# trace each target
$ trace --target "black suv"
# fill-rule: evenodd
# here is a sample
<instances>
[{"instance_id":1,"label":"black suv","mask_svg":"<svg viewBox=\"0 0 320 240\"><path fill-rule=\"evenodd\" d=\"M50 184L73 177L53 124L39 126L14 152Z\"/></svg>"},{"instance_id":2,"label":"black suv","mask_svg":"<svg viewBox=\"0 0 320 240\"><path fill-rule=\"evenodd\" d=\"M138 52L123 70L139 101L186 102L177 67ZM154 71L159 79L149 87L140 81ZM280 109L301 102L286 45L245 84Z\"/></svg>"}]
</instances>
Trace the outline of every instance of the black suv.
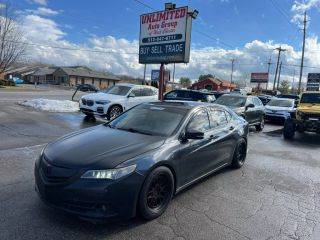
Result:
<instances>
[{"instance_id":1,"label":"black suv","mask_svg":"<svg viewBox=\"0 0 320 240\"><path fill-rule=\"evenodd\" d=\"M89 92L98 92L99 90L100 89L95 86L90 84L79 84L81 85L77 85L77 89L78 91Z\"/></svg>"},{"instance_id":2,"label":"black suv","mask_svg":"<svg viewBox=\"0 0 320 240\"><path fill-rule=\"evenodd\" d=\"M213 93L208 92L204 92L193 90L184 90L178 89L180 90L174 90L169 92L164 95L164 100L172 100L191 101L211 102L214 102L216 99Z\"/></svg>"},{"instance_id":3,"label":"black suv","mask_svg":"<svg viewBox=\"0 0 320 240\"><path fill-rule=\"evenodd\" d=\"M225 94L217 99L214 103L226 106L230 108L239 115L243 117L251 126L255 126L257 131L261 131L264 127L265 119L265 109L263 104L259 98L255 96L245 96L238 94Z\"/></svg>"}]
</instances>

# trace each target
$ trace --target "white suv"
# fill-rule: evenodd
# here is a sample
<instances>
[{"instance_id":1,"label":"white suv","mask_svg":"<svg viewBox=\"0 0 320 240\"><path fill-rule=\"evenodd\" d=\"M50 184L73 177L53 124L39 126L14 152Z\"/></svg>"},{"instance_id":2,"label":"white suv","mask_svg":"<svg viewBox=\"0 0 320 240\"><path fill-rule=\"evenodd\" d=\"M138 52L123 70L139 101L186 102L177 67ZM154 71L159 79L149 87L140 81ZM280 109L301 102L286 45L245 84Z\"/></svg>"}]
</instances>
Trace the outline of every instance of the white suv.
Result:
<instances>
[{"instance_id":1,"label":"white suv","mask_svg":"<svg viewBox=\"0 0 320 240\"><path fill-rule=\"evenodd\" d=\"M124 111L133 107L141 103L153 101L157 100L158 96L158 89L150 86L121 83L113 86L107 90L82 96L79 103L80 105L80 109L85 115L90 116L98 115L103 117L107 117L108 121L118 116Z\"/></svg>"}]
</instances>

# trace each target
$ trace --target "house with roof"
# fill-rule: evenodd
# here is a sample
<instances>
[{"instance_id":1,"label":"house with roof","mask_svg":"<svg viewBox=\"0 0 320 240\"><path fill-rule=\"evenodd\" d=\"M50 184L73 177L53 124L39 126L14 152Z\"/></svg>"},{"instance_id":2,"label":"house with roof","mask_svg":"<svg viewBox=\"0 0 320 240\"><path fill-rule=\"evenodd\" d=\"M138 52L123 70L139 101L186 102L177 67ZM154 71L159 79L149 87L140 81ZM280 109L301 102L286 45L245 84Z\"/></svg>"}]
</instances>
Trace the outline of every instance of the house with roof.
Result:
<instances>
[{"instance_id":1,"label":"house with roof","mask_svg":"<svg viewBox=\"0 0 320 240\"><path fill-rule=\"evenodd\" d=\"M212 91L224 91L229 90L231 91L235 89L236 87L236 85L226 80L222 80L215 77L209 77L207 78L206 78L193 84L192 84L191 88L196 90L205 89Z\"/></svg>"},{"instance_id":2,"label":"house with roof","mask_svg":"<svg viewBox=\"0 0 320 240\"><path fill-rule=\"evenodd\" d=\"M104 89L110 86L116 84L121 79L113 75L102 72L95 71L87 67L81 66L70 66L68 67L48 67L40 68L32 74L31 81L29 82L34 82L41 83L63 85L72 86L76 86L80 84L91 84L102 89Z\"/></svg>"},{"instance_id":3,"label":"house with roof","mask_svg":"<svg viewBox=\"0 0 320 240\"><path fill-rule=\"evenodd\" d=\"M56 70L56 67L43 67L41 68L40 68L33 73L32 74L30 78L30 82L33 82L45 84L58 84L55 80L53 74Z\"/></svg>"}]
</instances>

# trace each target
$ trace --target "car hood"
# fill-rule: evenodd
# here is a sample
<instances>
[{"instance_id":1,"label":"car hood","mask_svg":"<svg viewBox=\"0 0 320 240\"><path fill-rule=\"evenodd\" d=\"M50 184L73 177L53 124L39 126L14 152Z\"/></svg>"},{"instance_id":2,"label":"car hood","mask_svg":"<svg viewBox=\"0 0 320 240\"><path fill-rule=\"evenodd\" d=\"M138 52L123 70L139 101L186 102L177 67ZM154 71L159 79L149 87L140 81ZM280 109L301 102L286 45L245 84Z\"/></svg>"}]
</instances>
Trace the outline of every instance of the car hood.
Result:
<instances>
[{"instance_id":1,"label":"car hood","mask_svg":"<svg viewBox=\"0 0 320 240\"><path fill-rule=\"evenodd\" d=\"M272 106L265 106L266 111L267 110L278 111L289 111L294 109L291 107L286 107Z\"/></svg>"},{"instance_id":2,"label":"car hood","mask_svg":"<svg viewBox=\"0 0 320 240\"><path fill-rule=\"evenodd\" d=\"M115 101L125 98L125 96L110 94L105 93L101 92L96 93L88 94L81 97L84 98L88 100L88 99L91 100L96 100L94 101L100 100L104 100Z\"/></svg>"},{"instance_id":3,"label":"car hood","mask_svg":"<svg viewBox=\"0 0 320 240\"><path fill-rule=\"evenodd\" d=\"M320 114L320 104L314 104L300 103L298 107L298 111L308 113Z\"/></svg>"},{"instance_id":4,"label":"car hood","mask_svg":"<svg viewBox=\"0 0 320 240\"><path fill-rule=\"evenodd\" d=\"M125 161L132 158L161 146L165 139L162 137L139 134L110 128L104 125L100 125L95 127L89 128L72 133L57 140L51 143L45 148L44 153L46 159L50 164L63 167L87 169L87 168L98 169L108 169L113 168Z\"/></svg>"}]
</instances>

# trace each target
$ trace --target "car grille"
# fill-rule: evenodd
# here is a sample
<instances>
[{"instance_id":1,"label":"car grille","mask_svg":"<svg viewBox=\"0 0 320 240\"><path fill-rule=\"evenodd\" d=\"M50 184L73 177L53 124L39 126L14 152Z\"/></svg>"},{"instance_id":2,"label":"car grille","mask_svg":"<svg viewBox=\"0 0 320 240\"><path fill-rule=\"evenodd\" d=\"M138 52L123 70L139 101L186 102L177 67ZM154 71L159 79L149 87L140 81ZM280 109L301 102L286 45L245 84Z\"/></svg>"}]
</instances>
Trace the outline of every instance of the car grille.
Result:
<instances>
[{"instance_id":1,"label":"car grille","mask_svg":"<svg viewBox=\"0 0 320 240\"><path fill-rule=\"evenodd\" d=\"M87 100L86 103L87 101L87 106L93 106L94 105L94 101L92 100Z\"/></svg>"},{"instance_id":2,"label":"car grille","mask_svg":"<svg viewBox=\"0 0 320 240\"><path fill-rule=\"evenodd\" d=\"M64 183L71 179L71 178L77 174L76 170L68 168L55 166L49 163L47 157L43 156L41 161L40 162L40 173L42 177L46 182L55 184Z\"/></svg>"},{"instance_id":3,"label":"car grille","mask_svg":"<svg viewBox=\"0 0 320 240\"><path fill-rule=\"evenodd\" d=\"M85 105L87 104L86 98L85 100L83 97L82 102L82 104Z\"/></svg>"},{"instance_id":4,"label":"car grille","mask_svg":"<svg viewBox=\"0 0 320 240\"><path fill-rule=\"evenodd\" d=\"M305 114L305 117L309 118L313 118L320 119L320 115L318 114Z\"/></svg>"}]
</instances>

